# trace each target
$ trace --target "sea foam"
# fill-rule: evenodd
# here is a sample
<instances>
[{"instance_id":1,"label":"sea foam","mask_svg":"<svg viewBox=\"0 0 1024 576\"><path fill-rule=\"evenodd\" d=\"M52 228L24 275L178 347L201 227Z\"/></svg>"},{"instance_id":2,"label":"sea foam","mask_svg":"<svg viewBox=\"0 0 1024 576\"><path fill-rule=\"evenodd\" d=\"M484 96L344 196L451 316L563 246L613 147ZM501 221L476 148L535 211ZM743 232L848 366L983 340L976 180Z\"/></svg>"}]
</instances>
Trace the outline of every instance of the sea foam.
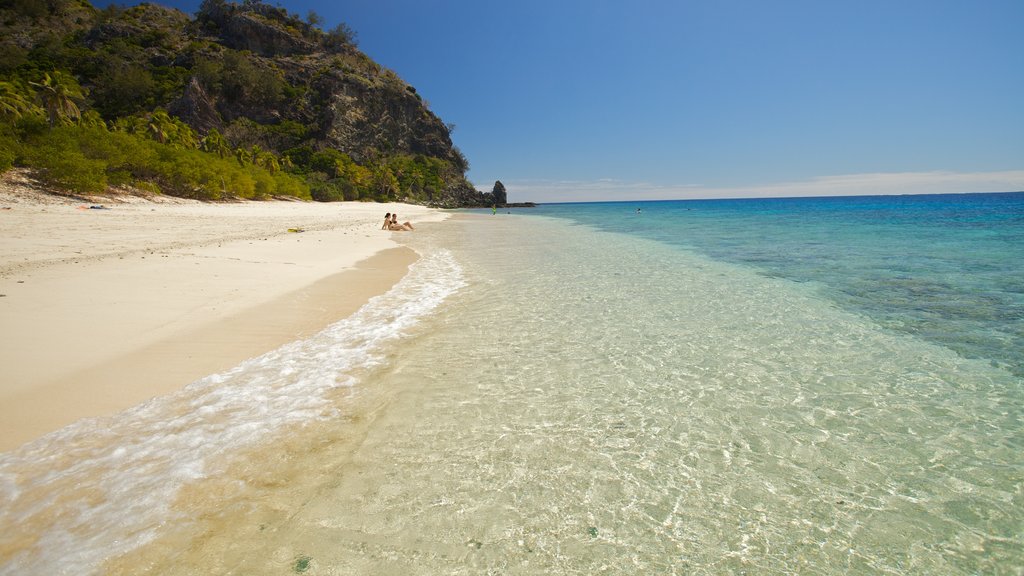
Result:
<instances>
[{"instance_id":1,"label":"sea foam","mask_svg":"<svg viewBox=\"0 0 1024 576\"><path fill-rule=\"evenodd\" d=\"M280 428L338 416L338 409L328 398L332 390L358 384L353 373L381 364L385 345L401 338L464 284L461 268L449 252L442 250L423 256L389 292L370 301L357 312L307 340L297 341L242 363L229 371L200 379L175 394L159 397L109 418L83 420L0 456L0 561L0 574L85 574L98 572L103 561L153 540L165 524L188 521L170 506L182 487L205 477L215 461L261 442Z\"/></svg>"}]
</instances>

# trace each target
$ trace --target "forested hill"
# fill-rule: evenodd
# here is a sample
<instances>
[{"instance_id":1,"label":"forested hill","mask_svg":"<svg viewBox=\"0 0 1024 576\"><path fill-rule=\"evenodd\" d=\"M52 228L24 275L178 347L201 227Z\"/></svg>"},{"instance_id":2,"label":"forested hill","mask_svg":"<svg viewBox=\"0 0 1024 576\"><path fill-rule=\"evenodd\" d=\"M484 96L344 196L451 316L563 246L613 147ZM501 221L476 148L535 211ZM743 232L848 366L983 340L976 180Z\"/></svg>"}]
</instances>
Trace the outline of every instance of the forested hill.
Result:
<instances>
[{"instance_id":1,"label":"forested hill","mask_svg":"<svg viewBox=\"0 0 1024 576\"><path fill-rule=\"evenodd\" d=\"M34 169L40 178L73 191L94 193L121 184L168 194L207 199L232 197L259 198L286 195L319 200L398 200L445 206L492 204L506 199L475 191L464 177L468 162L449 137L453 127L435 116L416 89L357 49L355 33L343 23L325 32L315 12L303 18L259 1L205 0L195 16L155 4L97 9L86 0L0 0L0 171L18 165Z\"/></svg>"}]
</instances>

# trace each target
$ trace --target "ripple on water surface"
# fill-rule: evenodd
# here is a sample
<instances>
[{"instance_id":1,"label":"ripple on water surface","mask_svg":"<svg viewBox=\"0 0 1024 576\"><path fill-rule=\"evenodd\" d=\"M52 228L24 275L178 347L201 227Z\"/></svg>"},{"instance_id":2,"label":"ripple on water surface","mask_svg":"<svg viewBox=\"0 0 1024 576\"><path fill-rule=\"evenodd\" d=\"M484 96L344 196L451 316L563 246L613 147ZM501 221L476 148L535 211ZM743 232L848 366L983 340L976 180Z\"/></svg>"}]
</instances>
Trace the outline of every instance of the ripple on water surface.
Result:
<instances>
[{"instance_id":1,"label":"ripple on water surface","mask_svg":"<svg viewBox=\"0 0 1024 576\"><path fill-rule=\"evenodd\" d=\"M1009 573L1024 562L1020 529L1024 518L1021 381L1004 370L919 339L884 330L870 320L841 310L810 286L770 278L657 243L574 227L571 233L548 219L479 218L451 224L457 231L424 233L414 241L452 246L470 285L424 324L363 387L367 396L378 395L369 425L350 431L360 439L288 466L312 472L302 479L293 474L289 490L265 489L238 522L224 522L202 551L221 550L252 533L251 546L231 545L225 564L257 574L306 557L311 568L356 573L724 573Z\"/></svg>"},{"instance_id":2,"label":"ripple on water surface","mask_svg":"<svg viewBox=\"0 0 1024 576\"><path fill-rule=\"evenodd\" d=\"M331 416L303 426L284 427L246 449L227 454L215 474L194 484L157 516L173 519L192 503L204 514L185 525L164 527L152 542L108 564L118 573L361 573L390 574L563 573L923 573L946 574L1011 573L1024 563L1020 526L1024 525L1024 402L1021 379L986 361L967 359L947 348L882 327L876 320L841 309L814 285L765 276L661 243L541 218L487 217L425 227L407 240L429 255L437 245L448 247L468 285L404 331L406 339L374 348L387 361L331 374L326 385L337 391L338 374L357 375L360 384L321 397L313 411ZM374 329L404 320L402 315L368 319L366 333L350 334L308 354L309 365L273 359L272 387L287 385L292 374L316 374L332 354L391 331ZM94 507L108 497L96 491L78 500ZM437 302L428 290L416 292L409 302Z\"/></svg>"}]
</instances>

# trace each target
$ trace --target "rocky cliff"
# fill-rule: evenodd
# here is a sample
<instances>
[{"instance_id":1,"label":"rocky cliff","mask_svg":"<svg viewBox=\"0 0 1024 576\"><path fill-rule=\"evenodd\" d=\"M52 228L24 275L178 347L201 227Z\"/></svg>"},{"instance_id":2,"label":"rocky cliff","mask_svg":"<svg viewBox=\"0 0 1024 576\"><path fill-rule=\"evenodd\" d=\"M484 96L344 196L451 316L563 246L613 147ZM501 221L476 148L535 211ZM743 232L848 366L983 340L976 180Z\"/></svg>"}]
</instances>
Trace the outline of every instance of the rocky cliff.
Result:
<instances>
[{"instance_id":1,"label":"rocky cliff","mask_svg":"<svg viewBox=\"0 0 1024 576\"><path fill-rule=\"evenodd\" d=\"M210 43L204 56L213 62L223 64L226 50L245 53L253 68L283 81L281 98L245 99L217 87L215 82L204 91L201 82L185 97L212 100L220 116L219 129L239 117L250 117L269 122L283 119L297 121L308 127L312 146L338 149L360 162L380 153L421 154L450 161L462 171L466 168L465 160L453 145L447 127L424 103L414 88L358 50L349 39L325 33L289 15L283 9L258 3L238 4L206 1L190 30L200 39Z\"/></svg>"},{"instance_id":2,"label":"rocky cliff","mask_svg":"<svg viewBox=\"0 0 1024 576\"><path fill-rule=\"evenodd\" d=\"M303 175L324 190L324 199L351 198L397 199L450 206L491 204L494 195L477 193L464 177L469 162L452 142L449 126L431 111L416 89L357 49L352 31L343 25L326 32L279 7L253 1L205 0L195 16L154 4L97 10L86 0L9 0L0 6L0 74L31 79L33 73L49 69L69 70L88 94L82 108L95 111L108 123L165 109L204 136L216 131L232 149L258 149L275 154L291 171Z\"/></svg>"}]
</instances>

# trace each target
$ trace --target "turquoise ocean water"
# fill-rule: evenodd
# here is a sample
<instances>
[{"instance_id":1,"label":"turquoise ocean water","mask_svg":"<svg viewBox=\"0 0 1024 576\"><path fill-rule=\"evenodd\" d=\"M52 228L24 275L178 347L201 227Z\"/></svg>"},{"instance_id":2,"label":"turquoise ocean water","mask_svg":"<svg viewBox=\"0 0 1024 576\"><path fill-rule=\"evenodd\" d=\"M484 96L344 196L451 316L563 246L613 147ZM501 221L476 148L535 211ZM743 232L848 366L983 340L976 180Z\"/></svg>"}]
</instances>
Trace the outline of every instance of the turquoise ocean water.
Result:
<instances>
[{"instance_id":1,"label":"turquoise ocean water","mask_svg":"<svg viewBox=\"0 0 1024 576\"><path fill-rule=\"evenodd\" d=\"M846 310L863 314L886 328L904 332L950 347L967 357L993 360L1021 377L1024 372L1024 193L1008 194L981 194L656 202L622 204L606 203L543 206L536 212L569 219L595 228L648 238L756 270L763 275L816 284L820 294ZM622 217L625 208L640 208L645 221Z\"/></svg>"},{"instance_id":2,"label":"turquoise ocean water","mask_svg":"<svg viewBox=\"0 0 1024 576\"><path fill-rule=\"evenodd\" d=\"M393 291L313 339L298 342L109 421L80 424L1 457L0 574L39 568L40 573L429 574L1021 574L1024 569L1024 258L1024 194L546 205L509 214L467 213L399 238L424 256Z\"/></svg>"}]
</instances>

